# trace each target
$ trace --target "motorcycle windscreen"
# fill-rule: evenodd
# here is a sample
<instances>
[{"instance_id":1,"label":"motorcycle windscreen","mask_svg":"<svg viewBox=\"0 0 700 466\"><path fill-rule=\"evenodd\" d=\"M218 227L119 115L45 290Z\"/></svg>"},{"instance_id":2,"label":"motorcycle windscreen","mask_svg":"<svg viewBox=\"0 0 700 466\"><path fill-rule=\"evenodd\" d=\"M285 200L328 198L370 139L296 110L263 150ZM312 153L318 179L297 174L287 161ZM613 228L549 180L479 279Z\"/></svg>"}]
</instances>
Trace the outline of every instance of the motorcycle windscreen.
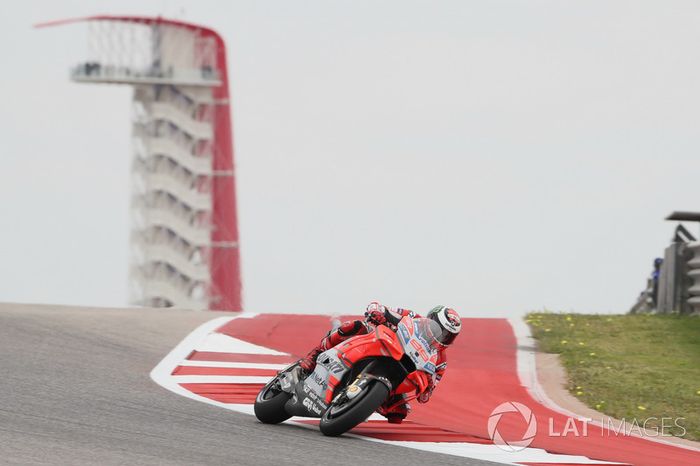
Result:
<instances>
[{"instance_id":1,"label":"motorcycle windscreen","mask_svg":"<svg viewBox=\"0 0 700 466\"><path fill-rule=\"evenodd\" d=\"M436 369L437 354L440 344L437 338L441 330L439 324L429 319L423 318L415 319L403 318L398 327L398 333L406 353L411 359L418 369L422 370L429 373L434 373Z\"/></svg>"},{"instance_id":2,"label":"motorcycle windscreen","mask_svg":"<svg viewBox=\"0 0 700 466\"><path fill-rule=\"evenodd\" d=\"M415 321L417 323L416 334L421 336L428 344L431 348L438 349L442 347L441 343L442 329L438 323L431 319L422 318Z\"/></svg>"}]
</instances>

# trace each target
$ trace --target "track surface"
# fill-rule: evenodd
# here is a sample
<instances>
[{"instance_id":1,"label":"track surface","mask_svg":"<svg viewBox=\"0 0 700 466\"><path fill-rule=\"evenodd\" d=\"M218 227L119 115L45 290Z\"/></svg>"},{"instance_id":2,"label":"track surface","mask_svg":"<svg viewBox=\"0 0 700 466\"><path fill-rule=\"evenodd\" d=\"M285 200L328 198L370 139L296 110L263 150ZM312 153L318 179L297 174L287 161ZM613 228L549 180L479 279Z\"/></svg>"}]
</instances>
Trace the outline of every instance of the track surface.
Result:
<instances>
[{"instance_id":1,"label":"track surface","mask_svg":"<svg viewBox=\"0 0 700 466\"><path fill-rule=\"evenodd\" d=\"M504 319L488 318L463 318L463 327L460 337L450 349L448 356L448 371L430 403L425 405L415 404L409 419L426 426L439 426L450 431L485 439L489 437L487 428L490 414L500 403L519 402L530 408L538 427L531 446L553 453L584 456L599 461L610 461L641 466L700 466L700 451L629 435L617 435L604 426L591 423L585 431L580 421L576 432L563 435L573 418L536 400L523 384L517 370L517 354L520 344L510 323ZM322 335L329 326L329 316L297 316L265 314L246 319L236 319L218 330L232 337L291 354L302 355L309 344L309 335ZM507 439L521 439L527 426L520 415L504 415L498 422L498 431ZM519 455L513 453L511 462L533 464L527 460L518 459Z\"/></svg>"},{"instance_id":2,"label":"track surface","mask_svg":"<svg viewBox=\"0 0 700 466\"><path fill-rule=\"evenodd\" d=\"M2 357L0 376L0 464L187 464L276 464L308 465L329 463L347 465L403 464L479 465L492 463L378 444L350 438L328 439L314 431L290 426L263 426L250 416L231 412L184 398L166 391L151 381L148 374L164 355L197 325L226 314L170 310L117 310L7 304L0 304L0 353Z\"/></svg>"}]
</instances>

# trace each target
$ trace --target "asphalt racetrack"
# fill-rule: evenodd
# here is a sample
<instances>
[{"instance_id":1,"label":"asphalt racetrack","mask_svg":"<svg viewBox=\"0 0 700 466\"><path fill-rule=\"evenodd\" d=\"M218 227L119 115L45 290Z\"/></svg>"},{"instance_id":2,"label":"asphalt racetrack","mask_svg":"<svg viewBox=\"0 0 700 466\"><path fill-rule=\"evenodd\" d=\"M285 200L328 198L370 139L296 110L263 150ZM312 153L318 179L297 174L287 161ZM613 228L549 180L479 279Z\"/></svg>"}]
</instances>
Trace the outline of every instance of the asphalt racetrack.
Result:
<instances>
[{"instance_id":1,"label":"asphalt racetrack","mask_svg":"<svg viewBox=\"0 0 700 466\"><path fill-rule=\"evenodd\" d=\"M73 465L116 464L249 465L313 465L317 464L356 465L398 464L405 465L478 465L495 463L398 447L350 438L325 438L317 431L289 425L264 426L253 417L222 409L179 396L160 387L149 378L149 371L195 327L225 313L170 310L118 309L99 309L11 304L0 304L0 349L2 356L0 376L0 464L50 464Z\"/></svg>"}]
</instances>

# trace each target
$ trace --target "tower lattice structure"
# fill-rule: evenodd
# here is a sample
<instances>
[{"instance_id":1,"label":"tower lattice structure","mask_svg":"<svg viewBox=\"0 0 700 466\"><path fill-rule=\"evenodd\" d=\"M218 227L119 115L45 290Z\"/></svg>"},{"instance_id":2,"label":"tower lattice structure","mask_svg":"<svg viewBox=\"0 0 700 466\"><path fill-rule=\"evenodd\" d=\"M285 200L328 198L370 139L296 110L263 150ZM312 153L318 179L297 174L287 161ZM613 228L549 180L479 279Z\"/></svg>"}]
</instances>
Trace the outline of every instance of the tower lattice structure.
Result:
<instances>
[{"instance_id":1,"label":"tower lattice structure","mask_svg":"<svg viewBox=\"0 0 700 466\"><path fill-rule=\"evenodd\" d=\"M86 18L48 23L40 26L56 25L87 20L89 58L71 69L71 77L75 82L130 85L133 89L132 154L132 200L130 279L130 302L137 305L182 307L199 309L242 310L240 267L230 106L225 44L220 35L211 29L193 24L160 18L121 16L95 16Z\"/></svg>"}]
</instances>

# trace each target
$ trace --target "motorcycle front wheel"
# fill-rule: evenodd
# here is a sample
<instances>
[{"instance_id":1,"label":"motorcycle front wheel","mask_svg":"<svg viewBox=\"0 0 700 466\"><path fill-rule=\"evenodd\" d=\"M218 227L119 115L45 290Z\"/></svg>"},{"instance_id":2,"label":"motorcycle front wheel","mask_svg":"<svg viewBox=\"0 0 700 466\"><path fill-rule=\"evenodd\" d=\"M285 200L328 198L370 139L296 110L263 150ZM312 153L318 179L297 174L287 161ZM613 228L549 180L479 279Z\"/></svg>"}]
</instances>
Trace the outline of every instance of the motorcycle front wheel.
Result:
<instances>
[{"instance_id":1,"label":"motorcycle front wheel","mask_svg":"<svg viewBox=\"0 0 700 466\"><path fill-rule=\"evenodd\" d=\"M333 404L325 411L321 419L319 427L321 432L327 436L338 436L346 432L365 420L385 401L390 391L385 384L374 380L370 385L354 398L337 405Z\"/></svg>"},{"instance_id":2,"label":"motorcycle front wheel","mask_svg":"<svg viewBox=\"0 0 700 466\"><path fill-rule=\"evenodd\" d=\"M254 406L254 411L255 415L262 423L271 424L278 424L292 417L285 411L285 404L291 398L290 394L283 391L279 388L279 381L275 378L260 390L256 398Z\"/></svg>"}]
</instances>

